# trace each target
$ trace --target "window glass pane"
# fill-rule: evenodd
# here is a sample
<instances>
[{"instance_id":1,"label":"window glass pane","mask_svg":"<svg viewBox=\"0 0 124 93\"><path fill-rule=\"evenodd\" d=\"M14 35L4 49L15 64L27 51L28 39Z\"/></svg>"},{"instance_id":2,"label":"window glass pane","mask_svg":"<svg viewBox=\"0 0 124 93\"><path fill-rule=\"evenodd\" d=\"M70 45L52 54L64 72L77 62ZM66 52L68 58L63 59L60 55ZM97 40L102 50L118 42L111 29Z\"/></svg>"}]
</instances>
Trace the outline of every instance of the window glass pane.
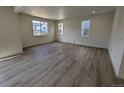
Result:
<instances>
[{"instance_id":1,"label":"window glass pane","mask_svg":"<svg viewBox=\"0 0 124 93\"><path fill-rule=\"evenodd\" d=\"M90 20L84 20L84 22L83 20L81 24L82 36L87 36L88 37L89 36L90 26Z\"/></svg>"},{"instance_id":2,"label":"window glass pane","mask_svg":"<svg viewBox=\"0 0 124 93\"><path fill-rule=\"evenodd\" d=\"M59 34L63 35L63 23L59 23L58 26L58 28Z\"/></svg>"},{"instance_id":3,"label":"window glass pane","mask_svg":"<svg viewBox=\"0 0 124 93\"><path fill-rule=\"evenodd\" d=\"M34 20L32 20L32 21L33 35L35 36L46 35L47 32L48 34L48 23L46 22L42 22Z\"/></svg>"},{"instance_id":4,"label":"window glass pane","mask_svg":"<svg viewBox=\"0 0 124 93\"><path fill-rule=\"evenodd\" d=\"M39 25L40 27L40 21L38 21L32 20L33 25Z\"/></svg>"},{"instance_id":5,"label":"window glass pane","mask_svg":"<svg viewBox=\"0 0 124 93\"><path fill-rule=\"evenodd\" d=\"M40 31L40 26L33 26L33 31Z\"/></svg>"},{"instance_id":6,"label":"window glass pane","mask_svg":"<svg viewBox=\"0 0 124 93\"><path fill-rule=\"evenodd\" d=\"M48 24L45 22L41 22L41 32L48 33Z\"/></svg>"}]
</instances>

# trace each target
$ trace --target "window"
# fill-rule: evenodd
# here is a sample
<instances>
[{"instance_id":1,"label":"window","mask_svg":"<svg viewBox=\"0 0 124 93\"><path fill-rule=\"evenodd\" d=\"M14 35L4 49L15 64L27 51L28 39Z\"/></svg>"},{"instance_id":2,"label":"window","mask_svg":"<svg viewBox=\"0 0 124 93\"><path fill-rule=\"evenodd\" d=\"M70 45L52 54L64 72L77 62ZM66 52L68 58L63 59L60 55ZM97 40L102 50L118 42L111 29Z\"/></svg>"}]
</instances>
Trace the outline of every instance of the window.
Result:
<instances>
[{"instance_id":1,"label":"window","mask_svg":"<svg viewBox=\"0 0 124 93\"><path fill-rule=\"evenodd\" d=\"M63 23L59 23L58 26L58 31L60 32L57 32L61 35L63 35Z\"/></svg>"},{"instance_id":2,"label":"window","mask_svg":"<svg viewBox=\"0 0 124 93\"><path fill-rule=\"evenodd\" d=\"M83 20L81 23L81 29L83 38L84 37L89 37L90 25L90 20Z\"/></svg>"},{"instance_id":3,"label":"window","mask_svg":"<svg viewBox=\"0 0 124 93\"><path fill-rule=\"evenodd\" d=\"M48 23L46 22L42 22L34 20L32 20L33 32L33 36L37 36L46 35L48 32Z\"/></svg>"}]
</instances>

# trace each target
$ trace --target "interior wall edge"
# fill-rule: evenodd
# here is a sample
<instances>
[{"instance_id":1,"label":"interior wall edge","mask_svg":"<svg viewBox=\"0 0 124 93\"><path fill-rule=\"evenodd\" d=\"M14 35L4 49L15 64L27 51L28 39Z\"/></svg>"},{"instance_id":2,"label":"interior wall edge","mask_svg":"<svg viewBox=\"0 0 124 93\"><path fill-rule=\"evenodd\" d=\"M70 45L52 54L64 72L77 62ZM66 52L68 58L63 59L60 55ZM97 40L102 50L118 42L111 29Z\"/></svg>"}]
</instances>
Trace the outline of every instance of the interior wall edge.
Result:
<instances>
[{"instance_id":1,"label":"interior wall edge","mask_svg":"<svg viewBox=\"0 0 124 93\"><path fill-rule=\"evenodd\" d=\"M112 67L114 71L115 76L118 77L118 73L115 68L113 62L113 58L111 54L111 51L108 49L109 56L111 60L112 66Z\"/></svg>"},{"instance_id":2,"label":"interior wall edge","mask_svg":"<svg viewBox=\"0 0 124 93\"><path fill-rule=\"evenodd\" d=\"M124 62L122 62L123 55L124 49L124 42L123 44L124 40L124 36L123 38L124 32L124 25L123 27L124 23L124 7L117 7L114 17L112 29L111 36L109 43L109 45L108 49L112 64L116 74L116 78L117 77L121 79L124 79L124 72L123 74L124 70Z\"/></svg>"}]
</instances>

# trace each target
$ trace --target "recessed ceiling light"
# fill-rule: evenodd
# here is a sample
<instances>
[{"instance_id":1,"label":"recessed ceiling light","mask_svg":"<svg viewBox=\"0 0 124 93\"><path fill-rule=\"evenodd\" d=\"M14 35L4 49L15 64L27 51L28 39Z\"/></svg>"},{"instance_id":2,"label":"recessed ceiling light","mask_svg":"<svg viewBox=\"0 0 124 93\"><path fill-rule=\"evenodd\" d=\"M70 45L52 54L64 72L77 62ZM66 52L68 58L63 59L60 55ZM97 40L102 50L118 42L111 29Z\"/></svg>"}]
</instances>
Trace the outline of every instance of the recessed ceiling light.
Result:
<instances>
[{"instance_id":1,"label":"recessed ceiling light","mask_svg":"<svg viewBox=\"0 0 124 93\"><path fill-rule=\"evenodd\" d=\"M97 12L96 11L92 11L93 14Z\"/></svg>"}]
</instances>

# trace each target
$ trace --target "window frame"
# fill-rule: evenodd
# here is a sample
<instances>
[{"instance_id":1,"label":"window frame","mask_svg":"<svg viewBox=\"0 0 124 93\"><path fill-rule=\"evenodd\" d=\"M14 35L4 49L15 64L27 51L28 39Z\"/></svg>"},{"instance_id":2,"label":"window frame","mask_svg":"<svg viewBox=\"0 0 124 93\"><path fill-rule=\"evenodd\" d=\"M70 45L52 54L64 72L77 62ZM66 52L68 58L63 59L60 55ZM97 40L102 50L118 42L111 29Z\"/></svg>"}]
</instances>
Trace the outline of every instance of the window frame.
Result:
<instances>
[{"instance_id":1,"label":"window frame","mask_svg":"<svg viewBox=\"0 0 124 93\"><path fill-rule=\"evenodd\" d=\"M37 20L33 19L32 21L32 33L34 37L43 36L48 35L49 31L48 30L49 25L48 27L48 22L44 21ZM40 35L35 35L34 33L36 30L34 32L34 28L33 27L37 25L34 25L33 23L33 21L37 21L40 22L40 26L39 24L40 28L40 33L39 31ZM43 32L41 30L42 28L41 23L46 23L47 25L47 31ZM39 30L37 30L37 31L38 31Z\"/></svg>"},{"instance_id":2,"label":"window frame","mask_svg":"<svg viewBox=\"0 0 124 93\"><path fill-rule=\"evenodd\" d=\"M63 35L64 33L64 24L65 23L61 22L57 24L58 26L58 33L59 35ZM62 28L59 28L59 24L60 26L62 23ZM62 30L61 32L59 31Z\"/></svg>"},{"instance_id":3,"label":"window frame","mask_svg":"<svg viewBox=\"0 0 124 93\"><path fill-rule=\"evenodd\" d=\"M90 36L91 26L91 19L89 18L87 19L85 19L81 21L81 36L84 37L89 37ZM82 34L84 33L83 24L82 26L83 22L84 21L89 21L90 25L89 23L89 27L88 34L86 35Z\"/></svg>"}]
</instances>

